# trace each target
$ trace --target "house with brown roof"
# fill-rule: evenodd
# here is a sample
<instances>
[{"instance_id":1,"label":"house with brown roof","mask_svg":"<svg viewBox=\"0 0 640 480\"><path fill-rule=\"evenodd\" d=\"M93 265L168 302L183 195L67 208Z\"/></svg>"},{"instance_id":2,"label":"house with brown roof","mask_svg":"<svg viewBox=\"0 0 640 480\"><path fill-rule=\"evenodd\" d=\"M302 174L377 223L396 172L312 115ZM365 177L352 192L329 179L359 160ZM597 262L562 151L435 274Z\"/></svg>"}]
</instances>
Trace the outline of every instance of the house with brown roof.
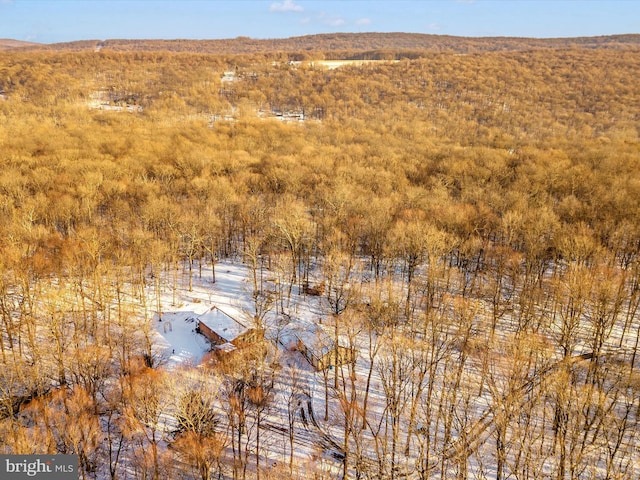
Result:
<instances>
[{"instance_id":1,"label":"house with brown roof","mask_svg":"<svg viewBox=\"0 0 640 480\"><path fill-rule=\"evenodd\" d=\"M287 349L299 351L316 370L323 370L331 367L338 366L355 361L355 356L353 351L349 348L336 342L319 324L303 321L299 321L284 328L279 337L279 343Z\"/></svg>"},{"instance_id":2,"label":"house with brown roof","mask_svg":"<svg viewBox=\"0 0 640 480\"><path fill-rule=\"evenodd\" d=\"M213 306L204 313L196 318L197 324L196 331L208 338L214 348L230 350L228 349L240 348L248 344L257 342L262 336L261 332L254 328L247 326L235 318L221 310L217 306Z\"/></svg>"}]
</instances>

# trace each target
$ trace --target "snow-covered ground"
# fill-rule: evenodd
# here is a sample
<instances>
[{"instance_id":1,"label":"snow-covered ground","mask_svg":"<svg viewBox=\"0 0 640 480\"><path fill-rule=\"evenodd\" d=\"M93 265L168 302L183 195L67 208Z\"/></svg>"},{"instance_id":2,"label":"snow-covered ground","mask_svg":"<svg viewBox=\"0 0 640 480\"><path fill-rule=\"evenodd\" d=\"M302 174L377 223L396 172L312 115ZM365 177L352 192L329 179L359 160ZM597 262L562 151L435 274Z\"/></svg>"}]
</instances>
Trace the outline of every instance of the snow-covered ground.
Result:
<instances>
[{"instance_id":1,"label":"snow-covered ground","mask_svg":"<svg viewBox=\"0 0 640 480\"><path fill-rule=\"evenodd\" d=\"M175 293L169 281L163 287L160 316L156 311L153 318L156 335L155 345L161 355L168 359L165 364L169 369L180 365L198 366L206 352L211 350L211 345L204 336L195 332L196 318L215 306L246 325L251 325L253 321L254 307L252 302L250 286L248 282L250 271L246 265L227 261L216 264L216 283L213 282L211 268L203 266L201 277L198 271L194 271L192 291L188 291L185 278L180 282ZM294 287L286 308L286 320L305 325L322 322L323 314L317 298L300 296ZM283 314L275 315L275 306L265 317L266 337L275 340L283 320ZM148 286L148 298L153 298L152 284Z\"/></svg>"},{"instance_id":2,"label":"snow-covered ground","mask_svg":"<svg viewBox=\"0 0 640 480\"><path fill-rule=\"evenodd\" d=\"M156 347L162 352L162 356L168 359L168 367L174 367L177 365L190 365L195 366L199 364L205 354L210 350L211 346L208 340L203 336L195 332L195 322L194 317L198 313L191 311L186 311L182 312L174 312L164 313L160 321L157 315L153 318L156 322L156 330L159 337L156 341Z\"/></svg>"},{"instance_id":3,"label":"snow-covered ground","mask_svg":"<svg viewBox=\"0 0 640 480\"><path fill-rule=\"evenodd\" d=\"M344 399L349 397L350 380L346 379L347 369L343 367L339 389L334 388L335 370L316 371L300 352L279 343L275 349L279 366L273 391L273 401L265 411L261 431L261 464L286 465L290 452L288 414L291 409L295 410L293 421L294 457L300 478L320 472L331 478L340 475L344 440ZM215 306L247 324L251 324L255 309L250 285L251 272L248 267L238 262L225 261L216 264L216 283L212 281L211 268L203 266L201 276L198 269L193 270L193 286L190 291L186 270L182 272L177 283L168 278L160 286L160 315L156 312L151 319L154 325L156 349L165 360L164 367L174 376L184 375L187 382L189 367L197 367L211 347L206 338L195 331L195 318ZM412 450L405 456L406 430L401 436L396 459L400 474L416 479L420 475L415 466L420 439L419 431L430 413L438 412L438 423L448 415L438 410L437 402L447 402L465 410L456 412L454 422L459 421L457 415L464 415L464 426L447 432L441 423L431 427L431 435L441 446L432 451L431 467L442 468L453 475L458 456L457 449L463 441L469 441L472 452L467 465L470 477L496 478L494 434L495 401L489 388L480 386L478 379L483 377L481 355L475 356L473 347L464 367L462 386L459 392L448 390L431 392L432 403L420 401L412 438ZM360 438L361 458L366 459L368 472L376 472L375 458L389 459L389 445L391 441L390 407L381 372L390 367L388 352L379 354L372 369L367 352L369 339L365 331L354 333L358 352L354 373L355 397L357 405L362 405L365 383L370 372L366 427L349 433ZM283 325L331 325L325 299L301 294L295 286L285 306L273 304L264 317L267 338L274 339L282 332ZM436 371L436 388L449 388L457 370L454 359ZM398 396L402 404L402 430L407 427L408 412L415 393L406 391ZM506 351L513 337L506 327L496 333L496 344L504 344ZM477 318L473 320L474 329L488 328L487 320L482 318L488 314L479 310ZM457 331L446 332L448 348L456 348ZM148 290L149 304L155 305L156 287L150 283ZM509 371L508 356L491 367ZM416 375L419 364L411 363L403 366L409 375ZM404 346L400 356L403 361L411 361L411 353ZM350 473L355 474L355 456L351 451ZM396 387L414 389L418 383L414 381ZM548 425L535 423L540 432L544 431ZM221 398L220 413L224 415L224 398ZM494 376L498 388L503 379ZM249 450L255 446L251 439L247 444ZM446 478L445 474L441 472L433 478ZM629 471L639 471L638 466L631 466ZM552 461L540 464L552 468ZM417 343L416 358L421 359ZM460 438L464 431L469 439ZM276 287L266 284L265 289ZM449 352L452 359L457 355ZM265 271L265 278L271 275Z\"/></svg>"},{"instance_id":4,"label":"snow-covered ground","mask_svg":"<svg viewBox=\"0 0 640 480\"><path fill-rule=\"evenodd\" d=\"M344 66L354 66L373 65L377 63L398 63L398 60L314 60L311 64L319 66L332 70Z\"/></svg>"},{"instance_id":5,"label":"snow-covered ground","mask_svg":"<svg viewBox=\"0 0 640 480\"><path fill-rule=\"evenodd\" d=\"M216 283L213 283L211 269L203 267L202 277L194 271L193 289L190 293L187 288L179 287L174 300L174 293L168 281L161 298L162 312L155 314L153 319L156 333L156 348L168 360L167 367L173 368L179 365L197 366L205 355L211 348L209 341L202 335L195 332L196 323L195 318L204 313L214 305L235 318L244 319L250 310L250 296L246 282L248 271L244 265L225 262L216 265ZM150 292L150 298L154 293Z\"/></svg>"},{"instance_id":6,"label":"snow-covered ground","mask_svg":"<svg viewBox=\"0 0 640 480\"><path fill-rule=\"evenodd\" d=\"M154 343L158 353L164 360L162 365L169 370L174 370L180 367L197 367L205 356L212 348L210 342L202 335L195 331L197 317L203 314L213 306L217 306L226 313L248 325L252 324L254 310L248 281L250 272L247 266L240 263L225 261L216 264L216 283L212 282L211 267L203 267L201 276L194 270L192 291L188 291L187 281L183 278L177 289L174 302L174 293L169 281L164 288L161 300L162 310L161 315L154 314L153 319L155 334ZM266 337L277 346L278 361L284 367L294 367L304 380L300 388L312 392L319 392L323 374L315 370L299 351L294 351L281 341L275 344L284 329L283 322L290 322L289 325L317 325L323 322L323 312L318 298L301 296L294 287L290 300L285 303L285 316L274 306L265 318ZM149 285L149 299L153 296L153 285ZM324 400L318 399L324 409Z\"/></svg>"},{"instance_id":7,"label":"snow-covered ground","mask_svg":"<svg viewBox=\"0 0 640 480\"><path fill-rule=\"evenodd\" d=\"M273 391L273 404L266 413L263 425L265 444L270 448L262 453L265 462L286 463L289 451L288 443L288 428L283 426L287 415L286 399L294 390L297 399L294 440L295 446L294 458L299 468L319 469L337 475L340 465L339 437L333 429L338 426L334 391L328 391L330 419L325 423L325 372L329 380L333 379L333 371L326 372L316 371L299 352L278 343L276 355L281 366ZM202 276L194 269L192 291L188 290L188 281L183 277L174 291L169 280L162 286L161 315L155 313L152 319L155 329L154 347L164 360L163 367L173 375L189 375L185 368L198 366L211 347L209 341L195 330L195 318L215 306L246 324L252 323L253 309L249 280L251 271L244 265L227 261L216 264L216 283L212 282L211 268L203 266ZM294 324L309 325L324 322L320 298L300 295L294 287L290 300L285 303L285 316L274 308L265 317L266 335L268 339L275 340L282 325L283 319ZM379 392L371 394L371 404L377 408L384 408ZM148 293L150 300L155 294L151 283ZM367 375L363 369L360 373L362 379ZM169 419L168 424L174 423Z\"/></svg>"}]
</instances>

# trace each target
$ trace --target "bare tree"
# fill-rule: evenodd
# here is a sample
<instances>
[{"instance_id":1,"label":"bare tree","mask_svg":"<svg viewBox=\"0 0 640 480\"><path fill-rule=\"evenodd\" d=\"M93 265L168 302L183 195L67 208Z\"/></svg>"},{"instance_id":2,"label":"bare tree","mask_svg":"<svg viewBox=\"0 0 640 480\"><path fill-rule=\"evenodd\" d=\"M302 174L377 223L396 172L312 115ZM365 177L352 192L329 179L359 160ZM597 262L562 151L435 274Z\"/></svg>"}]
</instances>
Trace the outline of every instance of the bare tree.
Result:
<instances>
[{"instance_id":1,"label":"bare tree","mask_svg":"<svg viewBox=\"0 0 640 480\"><path fill-rule=\"evenodd\" d=\"M220 421L216 412L214 402L216 398L212 395L210 382L200 382L180 395L175 416L177 423L177 427L173 434L174 438L171 446L185 459L188 464L193 466L201 480L210 480L213 471L222 474L222 455L227 439L221 430Z\"/></svg>"},{"instance_id":2,"label":"bare tree","mask_svg":"<svg viewBox=\"0 0 640 480\"><path fill-rule=\"evenodd\" d=\"M163 467L161 445L165 429L165 415L167 405L163 397L165 381L165 374L159 371L146 368L133 376L129 385L125 390L126 404L125 409L126 431L133 445L137 445L139 449L135 449L135 459L141 469L145 472L150 472L151 479L158 480L163 477Z\"/></svg>"}]
</instances>

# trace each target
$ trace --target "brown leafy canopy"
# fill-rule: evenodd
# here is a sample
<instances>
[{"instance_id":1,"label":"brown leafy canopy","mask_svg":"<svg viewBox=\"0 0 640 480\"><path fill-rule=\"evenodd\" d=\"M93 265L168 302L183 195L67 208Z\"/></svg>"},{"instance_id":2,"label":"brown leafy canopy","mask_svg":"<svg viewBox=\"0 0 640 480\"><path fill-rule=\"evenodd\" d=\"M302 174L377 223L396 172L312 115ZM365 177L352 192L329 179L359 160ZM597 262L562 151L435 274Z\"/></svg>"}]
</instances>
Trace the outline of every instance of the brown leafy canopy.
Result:
<instances>
[{"instance_id":1,"label":"brown leafy canopy","mask_svg":"<svg viewBox=\"0 0 640 480\"><path fill-rule=\"evenodd\" d=\"M180 223L208 204L216 210L229 241L244 222L219 183L227 184L240 199L249 192L271 198L285 194L299 199L325 234L336 228L344 231L356 247L379 258L384 254L371 229L383 225L368 218L381 208L392 222L406 221L401 214L409 209L425 212L428 222L456 236L461 243L475 236L505 242L517 250L530 249L541 238L524 231L544 208L558 225L546 246L560 252L573 248L562 239L564 231L574 239L576 229L614 251L632 248L628 237L636 220L637 124L639 90L632 77L639 65L635 53L600 50L553 50L523 53L491 53L473 56L432 55L427 59L326 70L312 66L265 65L258 58L240 57L230 95L220 78L229 67L230 57L160 53L18 53L5 56L0 75L6 98L0 105L3 122L3 208L10 218L26 218L40 230L39 239L56 232L67 238L80 227L125 222L158 235L180 231ZM313 120L300 127L260 121L255 116L260 111L302 111ZM113 108L134 104L144 108L139 115L89 109L89 100L96 92L104 94L102 103ZM210 123L209 117L221 118L231 111L238 121ZM41 240L39 248L62 248ZM624 246L609 244L623 235ZM381 205L393 197L392 206Z\"/></svg>"},{"instance_id":2,"label":"brown leafy canopy","mask_svg":"<svg viewBox=\"0 0 640 480\"><path fill-rule=\"evenodd\" d=\"M384 214L396 222L405 208L426 212L429 221L465 240L474 235L508 242L516 249L527 248L527 209L545 208L574 236L574 229L595 234L605 246L624 227L628 231L635 221L638 88L632 78L638 67L636 53L601 50L553 50L523 53L493 53L471 56L431 55L428 59L345 67L331 71L305 64L297 68L282 64L266 65L254 57L236 58L236 78L229 87L219 80L230 64L231 57L161 53L16 53L4 57L0 77L6 98L0 105L4 117L3 146L5 211L13 215L27 215L33 225L67 236L81 225L123 220L159 234L178 227L177 218L185 218L180 205L219 204L220 190L212 186L224 181L241 196L251 192L269 197L285 194L299 198L324 228L341 228L351 237L357 217L362 229L376 209L363 208L393 197L395 205ZM297 127L256 120L258 111L275 112L301 111L316 121ZM143 113L123 115L89 108L90 99L98 93L107 107L141 106ZM219 212L227 229L241 225L227 213ZM239 121L210 123L231 113ZM367 251L380 250L368 240L358 246ZM562 243L549 245L563 252L567 247ZM508 219L508 231L501 226Z\"/></svg>"}]
</instances>

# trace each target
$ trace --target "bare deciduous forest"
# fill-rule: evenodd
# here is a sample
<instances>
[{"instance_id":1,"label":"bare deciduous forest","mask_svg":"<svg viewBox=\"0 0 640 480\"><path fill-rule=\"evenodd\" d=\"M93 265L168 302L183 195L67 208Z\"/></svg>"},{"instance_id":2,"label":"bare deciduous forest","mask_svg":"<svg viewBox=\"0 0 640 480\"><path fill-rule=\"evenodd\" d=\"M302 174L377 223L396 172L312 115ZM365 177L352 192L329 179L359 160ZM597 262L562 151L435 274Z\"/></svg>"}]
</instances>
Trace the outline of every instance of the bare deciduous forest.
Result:
<instances>
[{"instance_id":1,"label":"bare deciduous forest","mask_svg":"<svg viewBox=\"0 0 640 480\"><path fill-rule=\"evenodd\" d=\"M82 479L282 478L631 479L640 477L640 82L640 42L637 36L541 41L443 38L438 45L411 45L411 35L388 48L389 37L370 35L290 39L286 47L240 39L220 44L141 42L128 49L124 41L3 49L0 68L0 453L78 453ZM200 281L215 285L219 265L242 264L252 308L247 317L258 332L295 320L294 298L318 307L328 335L347 350L349 361L307 374L319 379L312 393L303 386L303 371L281 360L290 353L269 336L230 355L215 355L199 365L172 370L155 347L158 318ZM210 51L245 42L246 50ZM353 60L331 69L324 61ZM173 304L160 297L172 290Z\"/></svg>"}]
</instances>

